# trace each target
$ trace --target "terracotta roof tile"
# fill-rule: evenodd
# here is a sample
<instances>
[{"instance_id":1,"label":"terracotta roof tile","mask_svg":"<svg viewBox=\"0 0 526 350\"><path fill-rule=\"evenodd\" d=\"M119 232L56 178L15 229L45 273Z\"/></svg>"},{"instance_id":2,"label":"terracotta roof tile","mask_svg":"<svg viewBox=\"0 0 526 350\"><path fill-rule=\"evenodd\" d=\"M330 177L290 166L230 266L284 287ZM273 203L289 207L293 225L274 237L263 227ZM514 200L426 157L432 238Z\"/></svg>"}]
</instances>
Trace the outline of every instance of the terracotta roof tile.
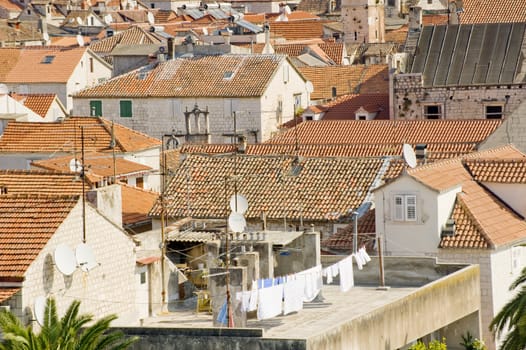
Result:
<instances>
[{"instance_id":1,"label":"terracotta roof tile","mask_svg":"<svg viewBox=\"0 0 526 350\"><path fill-rule=\"evenodd\" d=\"M361 107L364 107L368 112L372 113L372 112L376 113L375 120L384 119L389 119L389 94L359 94L357 95L353 94L343 96L331 102L326 105L327 109L323 117L323 120L355 120L356 118L355 112Z\"/></svg>"},{"instance_id":2,"label":"terracotta roof tile","mask_svg":"<svg viewBox=\"0 0 526 350\"><path fill-rule=\"evenodd\" d=\"M57 98L57 94L12 94L11 97L22 103L26 107L30 109L42 117L45 118L52 104Z\"/></svg>"},{"instance_id":3,"label":"terracotta roof tile","mask_svg":"<svg viewBox=\"0 0 526 350\"><path fill-rule=\"evenodd\" d=\"M311 21L300 21L278 22L272 22L270 29L272 37L281 37L291 41L295 40L310 39L319 38L323 38L324 34L323 29L323 25L324 21L317 20Z\"/></svg>"},{"instance_id":4,"label":"terracotta roof tile","mask_svg":"<svg viewBox=\"0 0 526 350\"><path fill-rule=\"evenodd\" d=\"M387 95L389 82L388 77L387 65L348 65L346 66L308 67L302 67L298 70L314 85L314 90L311 94L311 100L317 100L322 99L329 100L333 98L334 87L336 90L336 96L351 94L375 94L379 93Z\"/></svg>"},{"instance_id":5,"label":"terracotta roof tile","mask_svg":"<svg viewBox=\"0 0 526 350\"><path fill-rule=\"evenodd\" d=\"M0 243L0 278L22 278L28 268L79 200L78 196L61 197L55 196L29 195L5 195L0 197Z\"/></svg>"},{"instance_id":6,"label":"terracotta roof tile","mask_svg":"<svg viewBox=\"0 0 526 350\"><path fill-rule=\"evenodd\" d=\"M57 172L30 170L0 170L0 187L4 187L7 191L7 195L14 194L31 194L54 195L79 195L82 191L82 181L79 180L76 175L70 172L65 173Z\"/></svg>"},{"instance_id":7,"label":"terracotta roof tile","mask_svg":"<svg viewBox=\"0 0 526 350\"><path fill-rule=\"evenodd\" d=\"M0 48L0 81L4 81L6 76L13 68L17 63L19 59L20 55L22 51L20 49L10 48Z\"/></svg>"},{"instance_id":8,"label":"terracotta roof tile","mask_svg":"<svg viewBox=\"0 0 526 350\"><path fill-rule=\"evenodd\" d=\"M122 203L123 216L122 218L124 226L143 222L151 220L148 215L159 195L154 192L148 191L138 188L125 185L121 185Z\"/></svg>"},{"instance_id":9,"label":"terracotta roof tile","mask_svg":"<svg viewBox=\"0 0 526 350\"><path fill-rule=\"evenodd\" d=\"M299 144L381 144L423 143L427 144L436 143L477 143L486 139L501 124L501 120L412 120L402 121L380 120L362 121L340 120L324 120L320 121L310 121L299 124L296 132L295 128L289 129L266 142L267 143L296 144L296 139Z\"/></svg>"},{"instance_id":10,"label":"terracotta roof tile","mask_svg":"<svg viewBox=\"0 0 526 350\"><path fill-rule=\"evenodd\" d=\"M23 9L23 7L16 3L10 0L0 0L0 7L5 9L9 11L16 11L21 12Z\"/></svg>"},{"instance_id":11,"label":"terracotta roof tile","mask_svg":"<svg viewBox=\"0 0 526 350\"><path fill-rule=\"evenodd\" d=\"M407 36L408 29L407 25L405 25L398 29L393 30L389 31L386 31L385 36L384 35L385 42L392 42L402 44L404 44L406 40Z\"/></svg>"},{"instance_id":12,"label":"terracotta roof tile","mask_svg":"<svg viewBox=\"0 0 526 350\"><path fill-rule=\"evenodd\" d=\"M21 288L7 288L3 287L5 288L0 288L0 302L3 302L9 299L15 294L21 290Z\"/></svg>"},{"instance_id":13,"label":"terracotta roof tile","mask_svg":"<svg viewBox=\"0 0 526 350\"><path fill-rule=\"evenodd\" d=\"M464 11L460 16L460 22L463 24L486 23L526 22L526 10L524 0L501 0L497 1L477 0L463 0L463 7Z\"/></svg>"},{"instance_id":14,"label":"terracotta roof tile","mask_svg":"<svg viewBox=\"0 0 526 350\"><path fill-rule=\"evenodd\" d=\"M74 69L79 63L81 58L87 50L85 47L69 49L49 48L21 48L17 62L13 65L11 70L3 77L3 83L64 83L70 79ZM4 50L0 50L0 56L3 56Z\"/></svg>"},{"instance_id":15,"label":"terracotta roof tile","mask_svg":"<svg viewBox=\"0 0 526 350\"><path fill-rule=\"evenodd\" d=\"M291 57L296 57L304 53L308 50L309 46L315 45L321 49L336 65L341 65L343 58L343 52L344 44L340 42L328 42L310 43L294 43L272 44L274 51L278 54L285 54ZM244 47L251 48L253 53L262 53L265 45L263 42L259 44L255 44L239 45Z\"/></svg>"},{"instance_id":16,"label":"terracotta roof tile","mask_svg":"<svg viewBox=\"0 0 526 350\"><path fill-rule=\"evenodd\" d=\"M526 183L526 159L467 159L464 163L476 181L484 182L505 183L519 183L523 184Z\"/></svg>"},{"instance_id":17,"label":"terracotta roof tile","mask_svg":"<svg viewBox=\"0 0 526 350\"><path fill-rule=\"evenodd\" d=\"M359 207L365 199L384 160L375 158L361 159L339 158L300 158L301 171L294 177L293 156L260 156L240 155L236 158L239 181L237 185L239 193L245 195L249 203L249 208L244 217L257 220L263 210L269 219L289 218L297 220L301 217L307 220L335 220L348 214L349 209ZM181 165L174 170L174 176L165 193L170 202L168 206L168 215L175 218L190 216L196 218L223 218L227 213L224 195L225 191L225 176L234 174L234 161L231 155L219 156L188 155ZM159 215L160 205L157 202L152 211L152 215ZM233 191L233 183L228 189L229 193Z\"/></svg>"},{"instance_id":18,"label":"terracotta roof tile","mask_svg":"<svg viewBox=\"0 0 526 350\"><path fill-rule=\"evenodd\" d=\"M448 24L448 14L426 14L422 16L422 24L425 25L441 25Z\"/></svg>"},{"instance_id":19,"label":"terracotta roof tile","mask_svg":"<svg viewBox=\"0 0 526 350\"><path fill-rule=\"evenodd\" d=\"M358 247L365 246L367 251L370 252L374 250L376 230L375 221L375 209L371 209L358 219L358 225L357 229L358 237ZM325 249L352 252L353 246L354 223L351 223L344 228L336 230L338 231L328 238L321 242L321 248Z\"/></svg>"},{"instance_id":20,"label":"terracotta roof tile","mask_svg":"<svg viewBox=\"0 0 526 350\"><path fill-rule=\"evenodd\" d=\"M151 34L141 27L136 25L133 25L128 29L119 33L117 33L110 37L105 38L91 44L90 47L91 50L97 53L110 53L118 44L127 45L150 44L159 44L162 42L157 38Z\"/></svg>"},{"instance_id":21,"label":"terracotta roof tile","mask_svg":"<svg viewBox=\"0 0 526 350\"><path fill-rule=\"evenodd\" d=\"M127 160L121 157L116 157L114 164L112 154L92 152L94 153L86 153L84 158L86 167L86 175L92 183L98 182L105 178L111 178L115 172L117 178L132 174L152 171L152 168L138 163ZM70 156L58 157L36 161L32 161L31 165L38 168L55 171L66 172L70 171L69 163L75 157L71 154ZM80 159L80 155L77 153L77 159Z\"/></svg>"},{"instance_id":22,"label":"terracotta roof tile","mask_svg":"<svg viewBox=\"0 0 526 350\"><path fill-rule=\"evenodd\" d=\"M95 152L108 151L111 139L111 122L99 117L70 117L61 122L47 123L19 122L13 121L8 123L3 135L0 139L0 153L26 152L37 153L43 153L66 152L70 153L79 152L82 144L80 127L85 127L85 152ZM161 141L115 123L114 130L118 152L130 152L159 147Z\"/></svg>"},{"instance_id":23,"label":"terracotta roof tile","mask_svg":"<svg viewBox=\"0 0 526 350\"><path fill-rule=\"evenodd\" d=\"M276 69L286 58L281 55L221 55L172 60L155 65L151 65L111 79L95 87L83 90L76 95L80 97L152 97L183 97L197 96L202 97L232 96L237 97L262 96ZM232 73L230 78L224 75ZM198 75L202 79L195 79Z\"/></svg>"},{"instance_id":24,"label":"terracotta roof tile","mask_svg":"<svg viewBox=\"0 0 526 350\"><path fill-rule=\"evenodd\" d=\"M53 37L50 38L51 42L51 45L57 47L79 47L77 36L73 35L69 36ZM88 36L82 36L85 45L89 45L91 42L91 38Z\"/></svg>"}]
</instances>

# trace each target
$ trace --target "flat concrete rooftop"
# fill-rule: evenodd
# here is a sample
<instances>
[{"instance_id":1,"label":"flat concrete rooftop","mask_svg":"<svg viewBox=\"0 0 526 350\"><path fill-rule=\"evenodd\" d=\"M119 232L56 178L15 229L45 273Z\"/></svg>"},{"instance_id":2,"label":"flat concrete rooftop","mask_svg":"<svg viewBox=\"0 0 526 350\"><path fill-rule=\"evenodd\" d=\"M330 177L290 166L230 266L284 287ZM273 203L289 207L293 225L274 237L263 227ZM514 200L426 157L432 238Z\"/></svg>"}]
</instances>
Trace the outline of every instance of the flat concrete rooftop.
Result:
<instances>
[{"instance_id":1,"label":"flat concrete rooftop","mask_svg":"<svg viewBox=\"0 0 526 350\"><path fill-rule=\"evenodd\" d=\"M264 338L306 339L325 332L329 329L355 318L367 314L376 309L381 308L397 300L404 298L419 288L413 287L398 287L385 290L378 290L374 287L357 286L346 292L341 292L338 285L324 285L322 289L323 301L304 303L304 309L298 312L265 320L247 319L247 328L262 328ZM197 313L194 306L190 306L188 301L178 307L177 311L159 315L144 320L143 327L212 328L212 315L204 312Z\"/></svg>"}]
</instances>

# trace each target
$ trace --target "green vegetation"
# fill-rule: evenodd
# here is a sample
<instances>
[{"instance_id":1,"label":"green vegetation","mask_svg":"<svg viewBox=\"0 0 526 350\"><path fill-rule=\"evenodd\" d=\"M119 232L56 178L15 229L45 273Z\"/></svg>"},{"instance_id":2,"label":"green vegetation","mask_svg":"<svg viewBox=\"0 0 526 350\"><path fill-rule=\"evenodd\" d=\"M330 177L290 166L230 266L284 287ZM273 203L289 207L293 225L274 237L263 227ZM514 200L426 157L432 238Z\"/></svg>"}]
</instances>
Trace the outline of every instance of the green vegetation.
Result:
<instances>
[{"instance_id":1,"label":"green vegetation","mask_svg":"<svg viewBox=\"0 0 526 350\"><path fill-rule=\"evenodd\" d=\"M447 350L447 346L445 342L445 339L442 339L442 341L435 340L430 342L427 346L426 346L423 342L419 341L408 349L409 350Z\"/></svg>"},{"instance_id":2,"label":"green vegetation","mask_svg":"<svg viewBox=\"0 0 526 350\"><path fill-rule=\"evenodd\" d=\"M130 338L126 339L123 333L119 331L108 331L110 323L118 317L114 315L107 316L97 321L88 327L87 324L93 320L93 316L88 314L79 315L80 301L73 301L62 318L58 318L55 299L48 298L45 310L45 319L40 332L35 334L31 326L24 327L19 319L9 311L0 311L0 328L3 333L3 338L0 344L0 350L73 350L125 350L138 338Z\"/></svg>"}]
</instances>

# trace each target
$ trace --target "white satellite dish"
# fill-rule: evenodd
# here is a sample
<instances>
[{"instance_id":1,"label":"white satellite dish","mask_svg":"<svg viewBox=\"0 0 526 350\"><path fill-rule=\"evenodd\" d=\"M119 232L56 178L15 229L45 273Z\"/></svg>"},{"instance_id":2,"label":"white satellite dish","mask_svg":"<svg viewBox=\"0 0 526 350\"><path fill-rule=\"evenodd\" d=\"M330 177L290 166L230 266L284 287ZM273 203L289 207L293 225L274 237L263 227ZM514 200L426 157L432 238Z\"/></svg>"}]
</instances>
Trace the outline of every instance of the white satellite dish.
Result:
<instances>
[{"instance_id":1,"label":"white satellite dish","mask_svg":"<svg viewBox=\"0 0 526 350\"><path fill-rule=\"evenodd\" d=\"M246 221L243 215L238 213L231 213L228 219L228 224L230 228L233 232L242 232L245 230L246 226Z\"/></svg>"},{"instance_id":2,"label":"white satellite dish","mask_svg":"<svg viewBox=\"0 0 526 350\"><path fill-rule=\"evenodd\" d=\"M39 324L39 325L43 326L44 324L44 320L46 305L47 300L45 296L39 296L35 299L34 306L34 314L36 319Z\"/></svg>"},{"instance_id":3,"label":"white satellite dish","mask_svg":"<svg viewBox=\"0 0 526 350\"><path fill-rule=\"evenodd\" d=\"M111 15L110 14L106 14L104 18L106 23L109 24L113 22L113 19Z\"/></svg>"},{"instance_id":4,"label":"white satellite dish","mask_svg":"<svg viewBox=\"0 0 526 350\"><path fill-rule=\"evenodd\" d=\"M74 158L70 160L69 164L69 168L71 172L75 172L83 170L82 169L82 165L80 161Z\"/></svg>"},{"instance_id":5,"label":"white satellite dish","mask_svg":"<svg viewBox=\"0 0 526 350\"><path fill-rule=\"evenodd\" d=\"M55 264L58 270L63 274L67 276L71 275L75 270L77 266L75 256L72 250L68 246L64 244L59 244L55 250L54 255Z\"/></svg>"},{"instance_id":6,"label":"white satellite dish","mask_svg":"<svg viewBox=\"0 0 526 350\"><path fill-rule=\"evenodd\" d=\"M75 254L77 263L81 270L85 272L88 272L92 269L98 265L95 258L95 255L92 249L89 245L85 243L81 243L76 247Z\"/></svg>"},{"instance_id":7,"label":"white satellite dish","mask_svg":"<svg viewBox=\"0 0 526 350\"><path fill-rule=\"evenodd\" d=\"M248 203L247 199L243 196L238 194L234 195L230 198L230 207L233 212L233 213L237 213L242 215L247 211L248 207ZM237 204L236 202L237 199Z\"/></svg>"},{"instance_id":8,"label":"white satellite dish","mask_svg":"<svg viewBox=\"0 0 526 350\"><path fill-rule=\"evenodd\" d=\"M84 40L83 38L79 33L76 37L77 41L79 46L82 47L84 46Z\"/></svg>"},{"instance_id":9,"label":"white satellite dish","mask_svg":"<svg viewBox=\"0 0 526 350\"><path fill-rule=\"evenodd\" d=\"M291 14L291 10L289 6L287 4L284 8L284 11L286 15L287 15Z\"/></svg>"},{"instance_id":10,"label":"white satellite dish","mask_svg":"<svg viewBox=\"0 0 526 350\"><path fill-rule=\"evenodd\" d=\"M411 145L407 144L403 144L403 156L405 161L409 167L414 168L415 168L417 164L416 157L415 153Z\"/></svg>"},{"instance_id":11,"label":"white satellite dish","mask_svg":"<svg viewBox=\"0 0 526 350\"><path fill-rule=\"evenodd\" d=\"M150 12L147 13L147 18L150 25L153 25L155 20L154 17L154 15Z\"/></svg>"},{"instance_id":12,"label":"white satellite dish","mask_svg":"<svg viewBox=\"0 0 526 350\"><path fill-rule=\"evenodd\" d=\"M82 25L83 23L83 21L81 17L76 17L76 20L79 25Z\"/></svg>"},{"instance_id":13,"label":"white satellite dish","mask_svg":"<svg viewBox=\"0 0 526 350\"><path fill-rule=\"evenodd\" d=\"M208 29L205 27L203 27L202 30L204 35L207 36L208 36Z\"/></svg>"},{"instance_id":14,"label":"white satellite dish","mask_svg":"<svg viewBox=\"0 0 526 350\"><path fill-rule=\"evenodd\" d=\"M49 41L50 38L48 33L46 32L44 33L43 34L43 38L46 42Z\"/></svg>"}]
</instances>

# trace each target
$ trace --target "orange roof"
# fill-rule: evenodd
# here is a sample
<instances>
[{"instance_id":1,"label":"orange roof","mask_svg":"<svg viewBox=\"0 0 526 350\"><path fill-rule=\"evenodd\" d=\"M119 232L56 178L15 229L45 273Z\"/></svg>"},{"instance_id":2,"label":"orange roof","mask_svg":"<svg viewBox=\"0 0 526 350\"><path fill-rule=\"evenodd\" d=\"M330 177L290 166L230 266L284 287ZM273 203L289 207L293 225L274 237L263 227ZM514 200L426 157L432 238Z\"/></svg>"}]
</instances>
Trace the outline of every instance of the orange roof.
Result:
<instances>
[{"instance_id":1,"label":"orange roof","mask_svg":"<svg viewBox=\"0 0 526 350\"><path fill-rule=\"evenodd\" d=\"M526 222L490 192L474 180L468 169L464 164L482 162L486 159L498 159L503 160L503 164L507 164L514 160L521 162L526 161L526 155L522 153L513 146L509 145L469 154L458 158L439 161L407 170L407 175L432 189L440 192L458 187L462 190L457 195L455 206L451 216L455 221L455 230L453 235L443 235L439 247L444 248L491 248L526 240ZM501 174L503 170L497 167L486 169L495 174Z\"/></svg>"},{"instance_id":2,"label":"orange roof","mask_svg":"<svg viewBox=\"0 0 526 350\"><path fill-rule=\"evenodd\" d=\"M375 209L371 209L362 216L358 218L358 248L365 246L367 251L371 253L374 249L375 235L376 230L375 223ZM353 247L354 223L351 223L342 229L338 229L337 232L332 235L328 238L321 242L321 248L327 250L331 250L344 251L352 253Z\"/></svg>"},{"instance_id":3,"label":"orange roof","mask_svg":"<svg viewBox=\"0 0 526 350\"><path fill-rule=\"evenodd\" d=\"M370 113L376 113L375 120L384 119L389 119L389 94L360 94L358 95L349 95L343 96L327 104L327 110L323 117L324 120L355 120L356 118L355 112L361 107L362 107Z\"/></svg>"},{"instance_id":4,"label":"orange roof","mask_svg":"<svg viewBox=\"0 0 526 350\"><path fill-rule=\"evenodd\" d=\"M13 121L9 122L0 141L0 153L22 152L37 153L53 153L57 152L72 153L79 153L82 145L81 134L81 127L85 128L85 138L84 142L85 152L98 152L110 150L111 134L111 122L99 117L70 117L61 122L47 123L19 122ZM160 147L160 141L154 138L115 123L114 130L116 145L116 150L120 152L131 152L153 148Z\"/></svg>"},{"instance_id":5,"label":"orange roof","mask_svg":"<svg viewBox=\"0 0 526 350\"><path fill-rule=\"evenodd\" d=\"M314 38L323 38L324 35L323 28L324 21L316 20L307 20L305 21L275 22L273 22L270 26L271 35L274 37L282 37L288 40L313 39Z\"/></svg>"},{"instance_id":6,"label":"orange roof","mask_svg":"<svg viewBox=\"0 0 526 350\"><path fill-rule=\"evenodd\" d=\"M313 43L309 41L305 43L294 43L272 44L275 53L288 55L290 57L296 57L306 52L311 47L315 48L318 47L337 65L341 65L343 58L343 51L344 43L338 42L325 42ZM255 44L239 45L252 49L254 53L262 53L265 45L263 42L259 44Z\"/></svg>"},{"instance_id":7,"label":"orange roof","mask_svg":"<svg viewBox=\"0 0 526 350\"><path fill-rule=\"evenodd\" d=\"M398 29L393 30L385 32L385 37L384 35L385 42L391 42L403 44L406 40L408 30L408 26L406 25Z\"/></svg>"},{"instance_id":8,"label":"orange roof","mask_svg":"<svg viewBox=\"0 0 526 350\"><path fill-rule=\"evenodd\" d=\"M103 178L109 178L113 176L115 169L115 173L118 178L128 175L144 172L148 172L152 170L150 167L118 157L115 158L115 164L111 154L94 152L92 153L86 153L84 158L86 171L86 174L92 183L100 181ZM35 161L31 163L32 166L48 170L67 172L70 171L70 161L74 158L73 154L69 156L59 157ZM78 154L76 156L80 161L80 155Z\"/></svg>"},{"instance_id":9,"label":"orange roof","mask_svg":"<svg viewBox=\"0 0 526 350\"><path fill-rule=\"evenodd\" d=\"M121 185L123 220L123 225L129 225L151 220L148 215L159 195L154 192L148 191L138 188L125 185Z\"/></svg>"},{"instance_id":10,"label":"orange roof","mask_svg":"<svg viewBox=\"0 0 526 350\"><path fill-rule=\"evenodd\" d=\"M342 158L301 158L296 166L294 156L262 156L238 155L236 163L239 180L237 184L238 191L245 196L250 204L245 218L259 220L263 211L269 219L281 220L285 217L295 220L302 218L306 220L331 221L347 217L350 209L359 207L365 199L383 163L383 159L375 158L360 159ZM225 217L229 210L225 205L225 177L234 173L234 162L231 155L219 156L188 155L182 164L173 171L174 175L165 193L168 199L168 216L175 218L190 216L194 218L216 218ZM158 201L152 210L151 215L159 215L160 207ZM233 193L233 184L230 184L227 193Z\"/></svg>"},{"instance_id":11,"label":"orange roof","mask_svg":"<svg viewBox=\"0 0 526 350\"><path fill-rule=\"evenodd\" d=\"M61 49L45 47L43 48L27 48L20 49L19 56L17 62L13 65L11 70L6 74L3 80L4 83L65 83L70 79L74 69L79 63L81 58L87 50L86 48ZM5 50L0 50L1 56Z\"/></svg>"},{"instance_id":12,"label":"orange roof","mask_svg":"<svg viewBox=\"0 0 526 350\"><path fill-rule=\"evenodd\" d=\"M0 81L4 81L6 76L13 68L17 63L20 55L22 51L16 48L0 48Z\"/></svg>"},{"instance_id":13,"label":"orange roof","mask_svg":"<svg viewBox=\"0 0 526 350\"><path fill-rule=\"evenodd\" d=\"M0 302L3 302L9 299L15 294L21 290L21 288L7 288L3 287L5 288L0 288Z\"/></svg>"},{"instance_id":14,"label":"orange roof","mask_svg":"<svg viewBox=\"0 0 526 350\"><path fill-rule=\"evenodd\" d=\"M53 46L62 47L70 47L74 46L78 47L79 46L77 37L75 36L64 36L62 37L51 37L51 43ZM83 40L85 44L85 45L89 45L91 40L92 39L88 36L82 36Z\"/></svg>"},{"instance_id":15,"label":"orange roof","mask_svg":"<svg viewBox=\"0 0 526 350\"><path fill-rule=\"evenodd\" d=\"M245 97L261 96L266 89L279 65L287 59L282 55L238 55L205 56L186 59L182 58L171 60L154 65L150 65L109 80L94 87L83 90L78 93L77 97L102 97L106 98L117 97L216 97L220 96Z\"/></svg>"},{"instance_id":16,"label":"orange roof","mask_svg":"<svg viewBox=\"0 0 526 350\"><path fill-rule=\"evenodd\" d=\"M30 194L53 195L79 195L82 191L82 181L78 179L77 175L70 172L44 171L30 170L0 170L0 187L4 187L7 191L7 194Z\"/></svg>"},{"instance_id":17,"label":"orange roof","mask_svg":"<svg viewBox=\"0 0 526 350\"><path fill-rule=\"evenodd\" d=\"M10 0L0 0L0 8L3 8L9 11L16 11L21 12L23 9L23 7L14 2Z\"/></svg>"},{"instance_id":18,"label":"orange roof","mask_svg":"<svg viewBox=\"0 0 526 350\"><path fill-rule=\"evenodd\" d=\"M448 14L430 14L426 15L422 15L422 24L425 25L441 25L448 24Z\"/></svg>"},{"instance_id":19,"label":"orange roof","mask_svg":"<svg viewBox=\"0 0 526 350\"><path fill-rule=\"evenodd\" d=\"M524 0L501 0L497 1L477 0L463 0L463 6L464 12L460 14L460 23L464 24L487 23L498 23L521 22L526 22L526 9Z\"/></svg>"},{"instance_id":20,"label":"orange roof","mask_svg":"<svg viewBox=\"0 0 526 350\"><path fill-rule=\"evenodd\" d=\"M326 99L332 99L335 87L337 96L360 93L369 94L387 94L389 90L388 69L387 65L347 65L345 66L307 67L301 67L297 69L314 85L314 90L311 94L311 100Z\"/></svg>"},{"instance_id":21,"label":"orange roof","mask_svg":"<svg viewBox=\"0 0 526 350\"><path fill-rule=\"evenodd\" d=\"M30 109L42 117L45 118L52 104L57 98L56 94L12 94L11 97L20 102L26 107Z\"/></svg>"},{"instance_id":22,"label":"orange roof","mask_svg":"<svg viewBox=\"0 0 526 350\"><path fill-rule=\"evenodd\" d=\"M294 11L287 15L287 17L288 21L309 20L320 20L320 17L319 17L308 12L302 11ZM266 20L273 23L277 21L278 21L279 18L281 14L279 13L266 13L265 16L265 20ZM245 19L245 17L242 18Z\"/></svg>"},{"instance_id":23,"label":"orange roof","mask_svg":"<svg viewBox=\"0 0 526 350\"><path fill-rule=\"evenodd\" d=\"M91 44L90 47L91 50L98 53L109 53L119 44L126 45L149 44L160 44L162 40L160 40L148 32L144 29L137 25L134 25L129 28L119 33L114 34L113 36L104 38Z\"/></svg>"},{"instance_id":24,"label":"orange roof","mask_svg":"<svg viewBox=\"0 0 526 350\"><path fill-rule=\"evenodd\" d=\"M467 159L464 163L476 181L484 182L505 183L519 183L523 184L526 183L526 159Z\"/></svg>"},{"instance_id":25,"label":"orange roof","mask_svg":"<svg viewBox=\"0 0 526 350\"><path fill-rule=\"evenodd\" d=\"M51 238L79 200L79 196L61 196L25 195L1 195L0 200L0 245L0 279L22 279L28 268Z\"/></svg>"},{"instance_id":26,"label":"orange roof","mask_svg":"<svg viewBox=\"0 0 526 350\"><path fill-rule=\"evenodd\" d=\"M296 140L301 144L368 144L437 143L477 143L486 139L501 124L502 120L406 120L402 121L382 120L359 121L353 120L324 120L320 121L308 121L300 124L295 128L289 129L265 143L276 143L295 144Z\"/></svg>"}]
</instances>

